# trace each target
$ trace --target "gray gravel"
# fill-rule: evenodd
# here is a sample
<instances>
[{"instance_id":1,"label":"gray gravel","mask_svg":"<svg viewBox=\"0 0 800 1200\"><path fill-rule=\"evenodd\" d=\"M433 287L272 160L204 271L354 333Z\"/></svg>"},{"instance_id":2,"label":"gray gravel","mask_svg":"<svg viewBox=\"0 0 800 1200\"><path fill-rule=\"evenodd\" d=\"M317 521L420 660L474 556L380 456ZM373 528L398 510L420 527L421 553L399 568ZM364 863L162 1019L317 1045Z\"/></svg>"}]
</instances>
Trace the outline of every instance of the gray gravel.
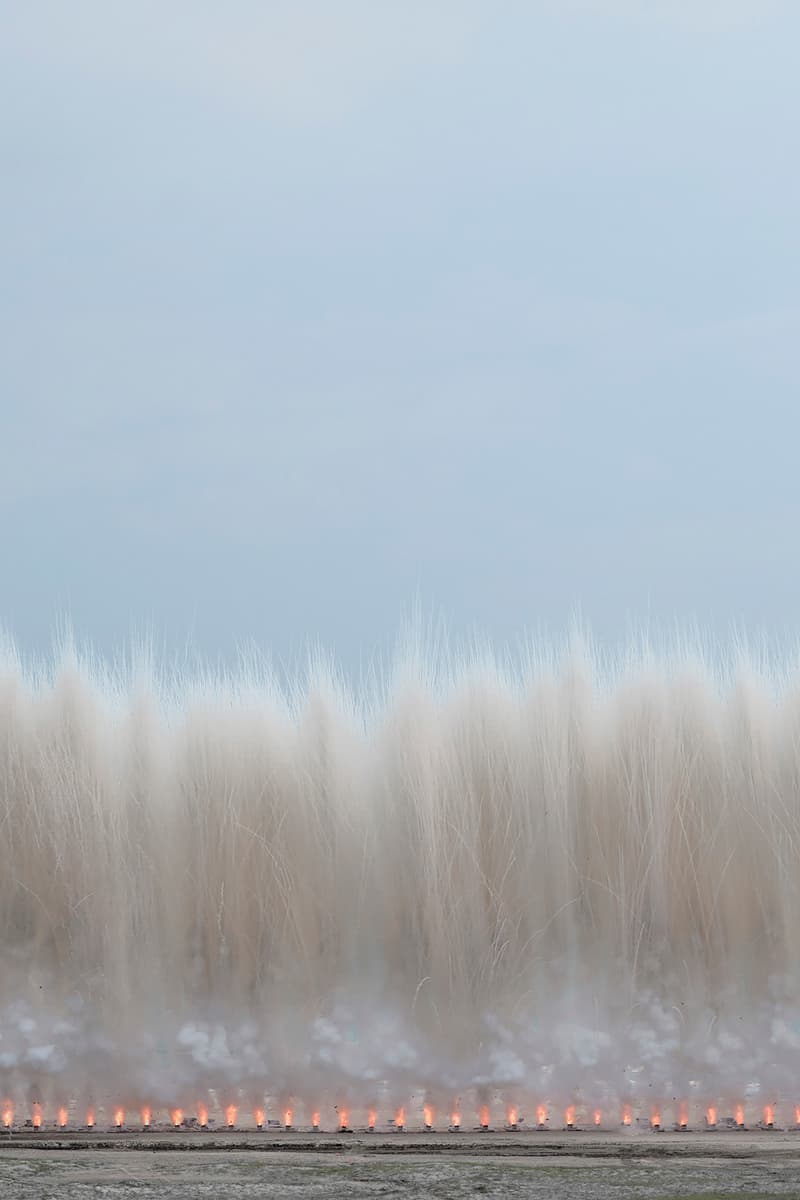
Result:
<instances>
[{"instance_id":1,"label":"gray gravel","mask_svg":"<svg viewBox=\"0 0 800 1200\"><path fill-rule=\"evenodd\" d=\"M9 1200L70 1200L125 1197L131 1200L252 1200L269 1197L283 1197L357 1200L361 1197L430 1197L451 1200L476 1196L546 1200L663 1200L689 1197L800 1196L800 1154L762 1154L736 1158L709 1155L689 1156L636 1155L540 1154L533 1156L452 1156L447 1153L369 1154L345 1151L321 1155L284 1151L142 1151L97 1149L62 1151L4 1149L0 1154L0 1196Z\"/></svg>"}]
</instances>

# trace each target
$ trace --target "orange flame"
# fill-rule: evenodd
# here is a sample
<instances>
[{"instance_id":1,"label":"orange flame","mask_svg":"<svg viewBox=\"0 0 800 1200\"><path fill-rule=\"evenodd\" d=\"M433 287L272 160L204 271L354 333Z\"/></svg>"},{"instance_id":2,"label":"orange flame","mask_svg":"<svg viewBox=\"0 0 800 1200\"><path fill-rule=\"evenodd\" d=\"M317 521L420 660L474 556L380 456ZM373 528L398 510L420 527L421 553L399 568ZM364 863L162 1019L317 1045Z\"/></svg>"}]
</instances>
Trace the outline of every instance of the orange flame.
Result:
<instances>
[{"instance_id":1,"label":"orange flame","mask_svg":"<svg viewBox=\"0 0 800 1200\"><path fill-rule=\"evenodd\" d=\"M769 1104L764 1106L764 1122L766 1125L770 1125L774 1123L774 1106Z\"/></svg>"},{"instance_id":2,"label":"orange flame","mask_svg":"<svg viewBox=\"0 0 800 1200\"><path fill-rule=\"evenodd\" d=\"M340 1129L346 1129L348 1125L349 1112L343 1109L339 1111L339 1125Z\"/></svg>"},{"instance_id":3,"label":"orange flame","mask_svg":"<svg viewBox=\"0 0 800 1200\"><path fill-rule=\"evenodd\" d=\"M151 1111L149 1107L145 1106L141 1110L141 1122L144 1128L150 1127L151 1121Z\"/></svg>"},{"instance_id":4,"label":"orange flame","mask_svg":"<svg viewBox=\"0 0 800 1200\"><path fill-rule=\"evenodd\" d=\"M735 1121L737 1125L744 1126L745 1120L744 1105L738 1104L735 1109Z\"/></svg>"},{"instance_id":5,"label":"orange flame","mask_svg":"<svg viewBox=\"0 0 800 1200\"><path fill-rule=\"evenodd\" d=\"M201 1102L197 1106L197 1117L198 1123L202 1126L208 1126L208 1117L209 1117L207 1106Z\"/></svg>"},{"instance_id":6,"label":"orange flame","mask_svg":"<svg viewBox=\"0 0 800 1200\"><path fill-rule=\"evenodd\" d=\"M654 1128L660 1127L661 1123L661 1115L659 1110L654 1107L651 1114L651 1127Z\"/></svg>"},{"instance_id":7,"label":"orange flame","mask_svg":"<svg viewBox=\"0 0 800 1200\"><path fill-rule=\"evenodd\" d=\"M518 1122L518 1109L512 1105L508 1107L507 1114L507 1120L509 1125L516 1125Z\"/></svg>"},{"instance_id":8,"label":"orange flame","mask_svg":"<svg viewBox=\"0 0 800 1200\"><path fill-rule=\"evenodd\" d=\"M377 1113L374 1109L370 1109L368 1113L368 1119L367 1123L369 1128L374 1128L376 1124L377 1117Z\"/></svg>"},{"instance_id":9,"label":"orange flame","mask_svg":"<svg viewBox=\"0 0 800 1200\"><path fill-rule=\"evenodd\" d=\"M66 1107L61 1107L58 1111L58 1118L57 1118L59 1127L63 1129L68 1125L68 1111Z\"/></svg>"},{"instance_id":10,"label":"orange flame","mask_svg":"<svg viewBox=\"0 0 800 1200\"><path fill-rule=\"evenodd\" d=\"M231 1104L226 1107L225 1111L226 1123L229 1128L233 1128L235 1124L237 1115L237 1107Z\"/></svg>"},{"instance_id":11,"label":"orange flame","mask_svg":"<svg viewBox=\"0 0 800 1200\"><path fill-rule=\"evenodd\" d=\"M9 1128L12 1126L14 1117L14 1111L13 1106L10 1101L6 1100L4 1103L2 1114L2 1120L5 1128Z\"/></svg>"},{"instance_id":12,"label":"orange flame","mask_svg":"<svg viewBox=\"0 0 800 1200\"><path fill-rule=\"evenodd\" d=\"M405 1112L402 1106L397 1109L395 1116L395 1125L399 1128L405 1126Z\"/></svg>"},{"instance_id":13,"label":"orange flame","mask_svg":"<svg viewBox=\"0 0 800 1200\"><path fill-rule=\"evenodd\" d=\"M717 1123L717 1109L714 1105L707 1107L706 1116L707 1124L714 1127Z\"/></svg>"},{"instance_id":14,"label":"orange flame","mask_svg":"<svg viewBox=\"0 0 800 1200\"><path fill-rule=\"evenodd\" d=\"M178 1128L182 1125L183 1119L183 1110L176 1108L170 1111L170 1117L173 1127Z\"/></svg>"},{"instance_id":15,"label":"orange flame","mask_svg":"<svg viewBox=\"0 0 800 1200\"><path fill-rule=\"evenodd\" d=\"M265 1114L264 1110L260 1109L254 1109L254 1119L257 1127L263 1127L264 1122L265 1118Z\"/></svg>"},{"instance_id":16,"label":"orange flame","mask_svg":"<svg viewBox=\"0 0 800 1200\"><path fill-rule=\"evenodd\" d=\"M317 1111L312 1114L312 1129L319 1129L320 1119L320 1113Z\"/></svg>"},{"instance_id":17,"label":"orange flame","mask_svg":"<svg viewBox=\"0 0 800 1200\"><path fill-rule=\"evenodd\" d=\"M284 1113L284 1124L287 1128L292 1126L293 1122L293 1111L291 1108L287 1108Z\"/></svg>"},{"instance_id":18,"label":"orange flame","mask_svg":"<svg viewBox=\"0 0 800 1200\"><path fill-rule=\"evenodd\" d=\"M537 1124L542 1125L546 1124L547 1118L547 1109L545 1105L541 1105L537 1107Z\"/></svg>"},{"instance_id":19,"label":"orange flame","mask_svg":"<svg viewBox=\"0 0 800 1200\"><path fill-rule=\"evenodd\" d=\"M461 1120L461 1115L459 1111L454 1111L451 1115L451 1127L456 1129L460 1128Z\"/></svg>"},{"instance_id":20,"label":"orange flame","mask_svg":"<svg viewBox=\"0 0 800 1200\"><path fill-rule=\"evenodd\" d=\"M93 1108L88 1108L86 1116L86 1124L87 1128L93 1128L95 1124L95 1112Z\"/></svg>"},{"instance_id":21,"label":"orange flame","mask_svg":"<svg viewBox=\"0 0 800 1200\"><path fill-rule=\"evenodd\" d=\"M795 1109L795 1123L800 1126L800 1104Z\"/></svg>"},{"instance_id":22,"label":"orange flame","mask_svg":"<svg viewBox=\"0 0 800 1200\"><path fill-rule=\"evenodd\" d=\"M685 1129L688 1125L688 1109L686 1104L682 1103L679 1108L678 1123L681 1129Z\"/></svg>"},{"instance_id":23,"label":"orange flame","mask_svg":"<svg viewBox=\"0 0 800 1200\"><path fill-rule=\"evenodd\" d=\"M42 1108L40 1102L34 1102L32 1106L32 1120L33 1128L37 1130L41 1128L42 1120Z\"/></svg>"},{"instance_id":24,"label":"orange flame","mask_svg":"<svg viewBox=\"0 0 800 1200\"><path fill-rule=\"evenodd\" d=\"M114 1123L117 1128L121 1128L124 1122L124 1110L120 1108L115 1110L114 1115Z\"/></svg>"},{"instance_id":25,"label":"orange flame","mask_svg":"<svg viewBox=\"0 0 800 1200\"><path fill-rule=\"evenodd\" d=\"M568 1127L574 1125L575 1117L575 1106L569 1106L565 1111L565 1123Z\"/></svg>"},{"instance_id":26,"label":"orange flame","mask_svg":"<svg viewBox=\"0 0 800 1200\"><path fill-rule=\"evenodd\" d=\"M600 1110L595 1110L593 1114L593 1121L595 1126L600 1126L602 1119L602 1114Z\"/></svg>"},{"instance_id":27,"label":"orange flame","mask_svg":"<svg viewBox=\"0 0 800 1200\"><path fill-rule=\"evenodd\" d=\"M625 1126L630 1126L632 1123L632 1112L630 1106L627 1105L623 1107L622 1116L622 1124Z\"/></svg>"},{"instance_id":28,"label":"orange flame","mask_svg":"<svg viewBox=\"0 0 800 1200\"><path fill-rule=\"evenodd\" d=\"M482 1127L488 1127L490 1119L489 1107L485 1105L482 1105L479 1111L479 1122Z\"/></svg>"}]
</instances>

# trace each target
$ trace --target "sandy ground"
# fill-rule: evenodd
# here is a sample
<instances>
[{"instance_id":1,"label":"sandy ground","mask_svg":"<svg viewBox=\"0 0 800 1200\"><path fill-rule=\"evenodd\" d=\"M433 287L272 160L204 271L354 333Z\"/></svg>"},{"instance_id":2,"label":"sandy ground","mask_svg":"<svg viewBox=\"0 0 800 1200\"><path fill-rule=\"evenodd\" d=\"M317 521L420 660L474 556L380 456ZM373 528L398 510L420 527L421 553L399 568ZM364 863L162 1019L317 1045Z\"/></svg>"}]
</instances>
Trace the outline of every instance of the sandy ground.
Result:
<instances>
[{"instance_id":1,"label":"sandy ground","mask_svg":"<svg viewBox=\"0 0 800 1200\"><path fill-rule=\"evenodd\" d=\"M14 1200L44 1200L89 1198L254 1200L261 1197L310 1197L325 1200L356 1200L360 1197L529 1197L541 1200L671 1200L691 1197L800 1196L800 1135L793 1133L651 1135L645 1134L462 1134L457 1137L433 1134L355 1135L261 1134L173 1134L165 1131L142 1137L122 1133L64 1136L17 1134L0 1139L0 1196Z\"/></svg>"}]
</instances>

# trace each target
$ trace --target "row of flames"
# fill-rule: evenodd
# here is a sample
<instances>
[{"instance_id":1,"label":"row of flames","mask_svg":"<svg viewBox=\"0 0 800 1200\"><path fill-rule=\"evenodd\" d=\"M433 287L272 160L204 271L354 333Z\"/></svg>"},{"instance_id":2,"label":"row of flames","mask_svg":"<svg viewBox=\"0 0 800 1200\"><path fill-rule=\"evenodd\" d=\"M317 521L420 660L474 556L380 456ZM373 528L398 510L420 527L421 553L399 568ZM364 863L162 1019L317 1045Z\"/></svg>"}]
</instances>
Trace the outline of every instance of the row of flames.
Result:
<instances>
[{"instance_id":1,"label":"row of flames","mask_svg":"<svg viewBox=\"0 0 800 1200\"><path fill-rule=\"evenodd\" d=\"M39 1102L32 1102L29 1122L35 1130L43 1125L43 1105ZM15 1110L10 1100L2 1104L2 1124L9 1130L14 1124ZM676 1125L683 1130L689 1127L689 1104L678 1105ZM775 1104L766 1104L762 1111L762 1124L769 1129L774 1125L776 1108ZM186 1117L183 1108L168 1109L171 1124L175 1129L183 1127ZM201 1102L196 1109L196 1124L204 1129L209 1125L209 1108ZM712 1130L718 1126L718 1108L711 1104L705 1111L705 1126ZM432 1130L437 1116L433 1106L426 1104L423 1109L425 1130ZM509 1105L506 1111L507 1127L517 1129L520 1120L517 1106ZM550 1110L545 1104L536 1107L536 1124L543 1128L550 1120ZM226 1126L231 1129L236 1126L238 1107L229 1104L224 1111ZM620 1114L621 1126L632 1126L634 1122L633 1106L624 1105ZM576 1106L568 1106L563 1112L564 1126L568 1129L575 1128ZM662 1111L657 1105L651 1109L649 1124L656 1130L662 1128ZM139 1112L142 1129L150 1129L153 1109L145 1105ZM350 1114L347 1109L336 1107L338 1126L342 1131L348 1128ZM58 1109L55 1123L58 1128L66 1128L69 1122L68 1108L62 1106ZM401 1106L394 1113L394 1127L402 1131L406 1124L406 1109ZM484 1104L477 1113L481 1128L488 1129L490 1122L490 1108ZM734 1110L733 1122L736 1126L745 1127L745 1107L740 1103ZM126 1110L120 1107L113 1112L113 1125L120 1129L125 1126ZM255 1108L253 1118L257 1129L263 1128L266 1121L266 1109ZM462 1122L461 1111L454 1109L450 1115L450 1130L459 1130ZM291 1130L295 1113L291 1107L281 1113L283 1126ZM94 1129L96 1122L96 1110L91 1106L86 1111L85 1128ZM367 1111L367 1128L373 1131L377 1123L378 1111L373 1108ZM603 1112L597 1108L591 1115L593 1126L600 1127L603 1123ZM311 1116L312 1130L320 1129L320 1111L314 1111ZM795 1123L800 1127L800 1104L794 1109Z\"/></svg>"}]
</instances>

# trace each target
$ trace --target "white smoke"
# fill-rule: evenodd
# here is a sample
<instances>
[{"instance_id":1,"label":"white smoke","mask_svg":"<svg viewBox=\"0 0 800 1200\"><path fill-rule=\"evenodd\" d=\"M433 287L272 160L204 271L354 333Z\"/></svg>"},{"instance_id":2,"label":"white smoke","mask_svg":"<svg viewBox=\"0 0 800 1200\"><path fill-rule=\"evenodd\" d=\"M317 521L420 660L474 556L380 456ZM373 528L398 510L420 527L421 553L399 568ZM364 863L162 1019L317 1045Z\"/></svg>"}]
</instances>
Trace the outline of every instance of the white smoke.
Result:
<instances>
[{"instance_id":1,"label":"white smoke","mask_svg":"<svg viewBox=\"0 0 800 1200\"><path fill-rule=\"evenodd\" d=\"M199 1095L291 1098L310 1110L325 1097L352 1106L383 1097L431 1096L445 1112L464 1094L528 1096L530 1102L632 1105L766 1095L794 1104L800 1075L800 678L742 666L723 677L691 659L627 661L599 670L588 653L513 673L484 660L449 672L423 660L406 662L384 694L354 697L323 671L287 695L268 678L163 684L139 677L132 684L66 656L54 671L25 673L9 654L0 670L0 1095L58 1100L193 1106Z\"/></svg>"}]
</instances>

